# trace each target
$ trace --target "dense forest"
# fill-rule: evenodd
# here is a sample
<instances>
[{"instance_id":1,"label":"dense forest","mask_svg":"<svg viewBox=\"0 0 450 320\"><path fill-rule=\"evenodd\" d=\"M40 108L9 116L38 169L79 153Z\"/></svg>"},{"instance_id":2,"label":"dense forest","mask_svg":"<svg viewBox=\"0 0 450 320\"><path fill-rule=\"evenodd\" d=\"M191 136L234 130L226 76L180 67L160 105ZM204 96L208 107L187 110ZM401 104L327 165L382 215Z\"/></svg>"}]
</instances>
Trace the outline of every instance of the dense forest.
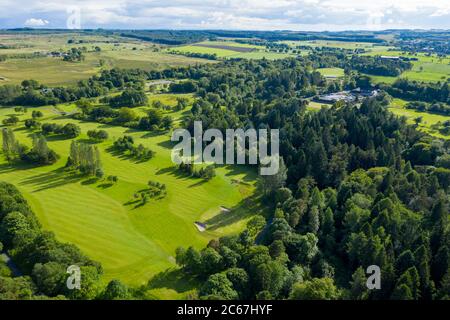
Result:
<instances>
[{"instance_id":1,"label":"dense forest","mask_svg":"<svg viewBox=\"0 0 450 320\"><path fill-rule=\"evenodd\" d=\"M146 103L142 90L144 80L170 78L179 80L169 87L172 92L195 93L196 99L184 122L185 127L192 130L194 121L202 120L204 128L257 128L280 129L280 170L278 174L260 178L257 185L259 198L270 210L270 216L253 218L242 233L211 241L205 249L177 248L176 260L186 277L194 277L202 283L198 298L206 299L450 299L450 237L448 220L450 187L450 143L427 135L387 111L389 96L384 93L356 104L336 103L333 107L315 112L307 112L307 98L328 90L329 83L311 67L320 63L326 66L327 59L298 58L273 61L264 60L256 61L234 60L214 64L147 72L136 70L110 70L81 83L74 88L46 88L33 81L24 81L21 86L0 86L0 101L5 104L38 105L71 101L77 101L82 112L76 115L80 119L99 122L108 117L116 124L132 124L140 129L170 128L159 115L153 113L143 118L130 117L131 109L122 107L132 102L136 106ZM130 290L114 280L104 289L97 286L102 267L86 257L74 246L58 242L53 234L43 231L25 200L13 186L3 182L0 186L0 242L25 275L15 278L0 274L0 297L13 298L52 297L67 298L131 298ZM428 102L449 102L448 84L426 84L399 80L391 86L382 87L393 96L412 95L416 100ZM81 264L88 288L74 293L65 291L66 264ZM128 137L122 137L114 146L116 150L150 158L153 152L135 146ZM367 290L365 269L372 264L381 268L381 289ZM343 87L372 87L367 79L350 72ZM93 105L86 98L99 97L116 88L124 92L112 99L104 99L102 107ZM61 129L47 125L49 133ZM193 168L183 166L179 169L188 172ZM74 159L82 151L71 154ZM75 161L69 165L81 166Z\"/></svg>"},{"instance_id":2,"label":"dense forest","mask_svg":"<svg viewBox=\"0 0 450 320\"><path fill-rule=\"evenodd\" d=\"M321 77L309 72L293 59L274 62L228 62L218 66L201 66L184 70L167 71L166 75L196 80L198 97L185 126L191 129L193 121L202 120L204 126L224 129L230 127L280 128L282 167L278 176L260 179L259 186L263 202L275 204L267 223L257 218L250 223L247 230L237 236L211 241L207 248L200 251L190 248L180 248L177 252L177 261L187 275L196 277L204 282L200 294L201 298L224 299L259 299L282 298L305 299L437 299L450 297L448 206L450 172L449 143L427 136L386 110L386 95L366 100L359 106L343 105L313 113L305 112L306 102L301 98L311 85L321 85ZM365 269L370 265L378 265L383 272L381 289L370 291L365 287Z\"/></svg>"}]
</instances>

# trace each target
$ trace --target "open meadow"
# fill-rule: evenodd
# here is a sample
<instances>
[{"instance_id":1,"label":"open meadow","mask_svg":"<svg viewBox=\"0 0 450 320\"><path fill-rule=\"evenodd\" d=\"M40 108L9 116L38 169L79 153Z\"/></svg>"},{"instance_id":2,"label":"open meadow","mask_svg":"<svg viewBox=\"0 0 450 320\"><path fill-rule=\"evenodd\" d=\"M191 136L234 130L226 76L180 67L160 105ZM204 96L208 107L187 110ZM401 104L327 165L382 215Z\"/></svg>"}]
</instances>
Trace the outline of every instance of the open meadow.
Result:
<instances>
[{"instance_id":1,"label":"open meadow","mask_svg":"<svg viewBox=\"0 0 450 320\"><path fill-rule=\"evenodd\" d=\"M375 83L384 83L391 84L399 78L406 78L412 80L428 82L443 82L450 78L450 57L440 57L423 53L414 54L395 50L395 47L376 44L377 43L354 42L319 40L313 40L309 41L282 41L279 43L288 44L292 49L299 46L313 48L325 47L355 50L363 49L364 51L360 53L361 55L382 56L399 56L409 58L418 59L412 62L413 68L404 72L399 77L379 76L369 75ZM329 74L334 76L336 74L330 73L328 69L338 69L336 68L323 68L326 70L319 70L325 77Z\"/></svg>"},{"instance_id":2,"label":"open meadow","mask_svg":"<svg viewBox=\"0 0 450 320\"><path fill-rule=\"evenodd\" d=\"M404 100L396 98L394 99L389 107L389 110L396 115L403 116L407 118L408 123L413 124L415 123L415 119L421 118L421 121L418 125L419 130L426 132L430 135L445 139L450 139L450 136L439 133L433 126L450 120L450 117L448 116L426 112L422 112L412 109L406 109L405 107L408 102Z\"/></svg>"},{"instance_id":3,"label":"open meadow","mask_svg":"<svg viewBox=\"0 0 450 320\"><path fill-rule=\"evenodd\" d=\"M102 263L105 272L104 280L118 279L130 285L142 285L161 272L175 267L175 249L180 246L204 247L211 239L228 234L233 234L243 229L249 218L263 210L252 200L256 173L250 169L222 167L216 169L217 176L207 182L189 177L179 172L171 161L171 145L169 133L147 133L124 128L74 120L61 115L60 111L71 112L77 108L71 104L65 105L31 108L44 112L42 123L75 123L81 127L82 135L75 139L91 143L86 134L87 130L102 129L109 133L109 140L97 144L101 152L101 160L106 175L118 176L118 183L110 184L103 180L90 179L68 172L64 168L70 148L70 139L58 136L48 136L49 147L62 157L52 166L36 167L25 165L10 165L3 158L0 163L0 180L12 183L18 187L30 203L45 229L54 231L59 240L76 244L91 258ZM131 136L140 143L156 152L156 156L147 162L140 162L115 154L111 149L112 141L124 135ZM149 294L158 297L181 297L193 287L184 284L182 279L165 281L164 277L173 277L170 273L158 277L159 281L150 287ZM133 195L146 188L148 180L166 184L168 193L165 198L158 200L153 199L143 206ZM20 122L14 129L15 137L22 143L29 144L31 132ZM0 121L10 114L16 114L22 121L30 117L30 111L26 114L18 114L11 108L0 108ZM159 100L168 105L174 102L176 97L168 95L153 95L149 101ZM195 225L195 221L207 224L207 230L201 233ZM173 118L180 118L183 112L171 112ZM230 213L220 207L231 208Z\"/></svg>"},{"instance_id":4,"label":"open meadow","mask_svg":"<svg viewBox=\"0 0 450 320\"><path fill-rule=\"evenodd\" d=\"M320 69L315 69L319 72L326 78L339 78L344 77L344 69L340 68L318 68Z\"/></svg>"},{"instance_id":5,"label":"open meadow","mask_svg":"<svg viewBox=\"0 0 450 320\"><path fill-rule=\"evenodd\" d=\"M370 76L372 80L376 83L384 82L390 84L399 78L405 78L412 80L427 82L445 82L450 76L450 57L439 57L435 55L429 55L422 53L412 54L399 51L382 51L380 52L370 52L366 55L396 56L417 59L417 61L411 61L413 65L412 69L404 72L398 77Z\"/></svg>"},{"instance_id":6,"label":"open meadow","mask_svg":"<svg viewBox=\"0 0 450 320\"><path fill-rule=\"evenodd\" d=\"M25 79L34 79L49 86L70 85L99 73L102 69L121 68L139 68L145 70L159 70L170 67L191 65L209 62L205 59L193 58L161 52L161 46L146 42L113 36L88 36L75 33L65 33L49 37L45 35L20 35L0 34L0 44L9 47L5 49L0 49L0 56L6 56L6 60L0 63L0 84L18 84ZM65 61L60 57L49 56L51 52L65 53L72 48L81 48L86 47L84 61L70 62Z\"/></svg>"},{"instance_id":7,"label":"open meadow","mask_svg":"<svg viewBox=\"0 0 450 320\"><path fill-rule=\"evenodd\" d=\"M328 40L310 40L306 41L280 41L280 43L286 44L292 47L296 47L300 46L314 48L322 47L337 48L352 50L364 49L367 52L375 53L386 50L390 47L384 45L380 45L375 43L363 42L342 41Z\"/></svg>"},{"instance_id":8,"label":"open meadow","mask_svg":"<svg viewBox=\"0 0 450 320\"><path fill-rule=\"evenodd\" d=\"M206 41L183 46L173 47L166 50L169 52L184 54L202 54L215 55L219 58L226 59L235 59L239 58L246 59L260 59L264 58L270 60L282 59L293 55L291 55L286 53L270 52L263 46L244 44L232 41Z\"/></svg>"}]
</instances>

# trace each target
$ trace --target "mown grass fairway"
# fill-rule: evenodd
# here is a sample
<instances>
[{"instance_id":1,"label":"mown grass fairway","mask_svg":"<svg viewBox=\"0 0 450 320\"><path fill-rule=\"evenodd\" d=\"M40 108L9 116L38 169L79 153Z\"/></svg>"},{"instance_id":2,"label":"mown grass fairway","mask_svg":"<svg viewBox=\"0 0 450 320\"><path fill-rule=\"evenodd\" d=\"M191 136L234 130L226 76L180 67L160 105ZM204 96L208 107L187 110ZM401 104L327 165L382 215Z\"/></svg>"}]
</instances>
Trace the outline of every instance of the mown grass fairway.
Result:
<instances>
[{"instance_id":1,"label":"mown grass fairway","mask_svg":"<svg viewBox=\"0 0 450 320\"><path fill-rule=\"evenodd\" d=\"M406 117L409 123L413 124L415 119L422 116L422 121L419 125L419 129L429 134L437 137L446 139L450 139L450 136L443 135L433 128L432 126L442 122L450 120L450 117L442 115L429 113L427 112L422 112L411 109L406 109L405 107L408 102L404 100L395 98L389 107L390 111L397 115Z\"/></svg>"},{"instance_id":2,"label":"mown grass fairway","mask_svg":"<svg viewBox=\"0 0 450 320\"><path fill-rule=\"evenodd\" d=\"M0 180L15 184L27 198L45 229L53 231L61 241L73 243L93 259L101 262L105 271L104 281L116 278L128 284L139 285L146 283L155 275L175 266L175 249L179 246L194 246L200 248L206 245L210 239L242 230L247 220L253 215L262 211L251 199L254 190L255 172L244 167L222 167L217 169L217 176L208 182L188 177L176 171L170 157L172 144L169 135L136 131L125 128L73 120L56 114L53 107L40 107L44 114L43 123L48 122L64 124L70 122L77 123L84 133L76 139L87 140L86 131L93 129L106 129L110 136L109 140L99 144L103 166L106 175L118 175L118 184L110 185L104 181L95 181L63 170L69 152L70 140L55 136L48 137L49 146L62 157L55 165L40 167L32 167L23 165L11 166L2 159L0 163ZM132 136L137 143L141 143L155 151L157 156L147 162L139 162L115 155L109 150L113 140L125 134ZM136 192L145 189L149 180L167 184L168 196L161 200L152 200L142 207L133 197ZM185 289L179 289L179 283L159 281L150 292L158 297L181 297ZM20 122L15 129L15 136L21 143L30 143L30 133ZM195 220L208 224L208 229L201 234L194 226ZM0 121L9 114L14 114L13 108L0 108ZM58 110L73 111L74 105L60 105ZM221 212L220 205L234 209L229 213ZM155 98L169 102L168 95ZM30 118L30 113L20 116L21 120Z\"/></svg>"}]
</instances>

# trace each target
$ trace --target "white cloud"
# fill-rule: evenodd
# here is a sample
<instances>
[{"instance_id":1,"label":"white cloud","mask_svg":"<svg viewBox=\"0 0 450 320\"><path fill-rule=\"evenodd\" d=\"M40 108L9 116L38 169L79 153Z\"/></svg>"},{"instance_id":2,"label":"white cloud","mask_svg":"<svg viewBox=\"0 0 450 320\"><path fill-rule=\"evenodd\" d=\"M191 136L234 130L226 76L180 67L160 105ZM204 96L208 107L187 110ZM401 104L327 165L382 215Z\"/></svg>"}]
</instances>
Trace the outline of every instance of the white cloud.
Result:
<instances>
[{"instance_id":1,"label":"white cloud","mask_svg":"<svg viewBox=\"0 0 450 320\"><path fill-rule=\"evenodd\" d=\"M45 26L49 24L49 22L48 20L40 19L30 18L25 21L24 25L28 27L40 27Z\"/></svg>"},{"instance_id":2,"label":"white cloud","mask_svg":"<svg viewBox=\"0 0 450 320\"><path fill-rule=\"evenodd\" d=\"M450 29L450 0L444 0L277 0L63 0L22 0L19 8L15 0L0 0L0 27L20 27L27 18L26 25L40 27L48 25L50 19L52 27L66 27L67 8L71 6L79 6L81 13L82 28L139 28L143 29L162 28L187 28L262 29L325 30L373 29L394 28L433 28ZM27 19L35 14L42 18Z\"/></svg>"}]
</instances>

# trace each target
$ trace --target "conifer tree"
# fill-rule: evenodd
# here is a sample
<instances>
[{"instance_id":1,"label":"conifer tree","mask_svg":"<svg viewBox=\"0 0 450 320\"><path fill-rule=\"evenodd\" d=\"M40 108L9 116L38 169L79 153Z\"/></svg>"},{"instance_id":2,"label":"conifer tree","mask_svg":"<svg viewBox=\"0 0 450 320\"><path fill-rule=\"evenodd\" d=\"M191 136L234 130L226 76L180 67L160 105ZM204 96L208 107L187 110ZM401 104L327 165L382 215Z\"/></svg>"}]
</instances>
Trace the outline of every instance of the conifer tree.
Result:
<instances>
[{"instance_id":1,"label":"conifer tree","mask_svg":"<svg viewBox=\"0 0 450 320\"><path fill-rule=\"evenodd\" d=\"M308 228L309 232L316 234L317 234L318 231L320 227L319 210L317 206L313 206L310 210L308 216Z\"/></svg>"},{"instance_id":2,"label":"conifer tree","mask_svg":"<svg viewBox=\"0 0 450 320\"><path fill-rule=\"evenodd\" d=\"M18 144L15 139L15 137L13 131L9 128L3 128L2 133L2 140L3 138L2 145L2 149L5 156L8 161L9 161L13 160L16 155L18 151Z\"/></svg>"}]
</instances>

